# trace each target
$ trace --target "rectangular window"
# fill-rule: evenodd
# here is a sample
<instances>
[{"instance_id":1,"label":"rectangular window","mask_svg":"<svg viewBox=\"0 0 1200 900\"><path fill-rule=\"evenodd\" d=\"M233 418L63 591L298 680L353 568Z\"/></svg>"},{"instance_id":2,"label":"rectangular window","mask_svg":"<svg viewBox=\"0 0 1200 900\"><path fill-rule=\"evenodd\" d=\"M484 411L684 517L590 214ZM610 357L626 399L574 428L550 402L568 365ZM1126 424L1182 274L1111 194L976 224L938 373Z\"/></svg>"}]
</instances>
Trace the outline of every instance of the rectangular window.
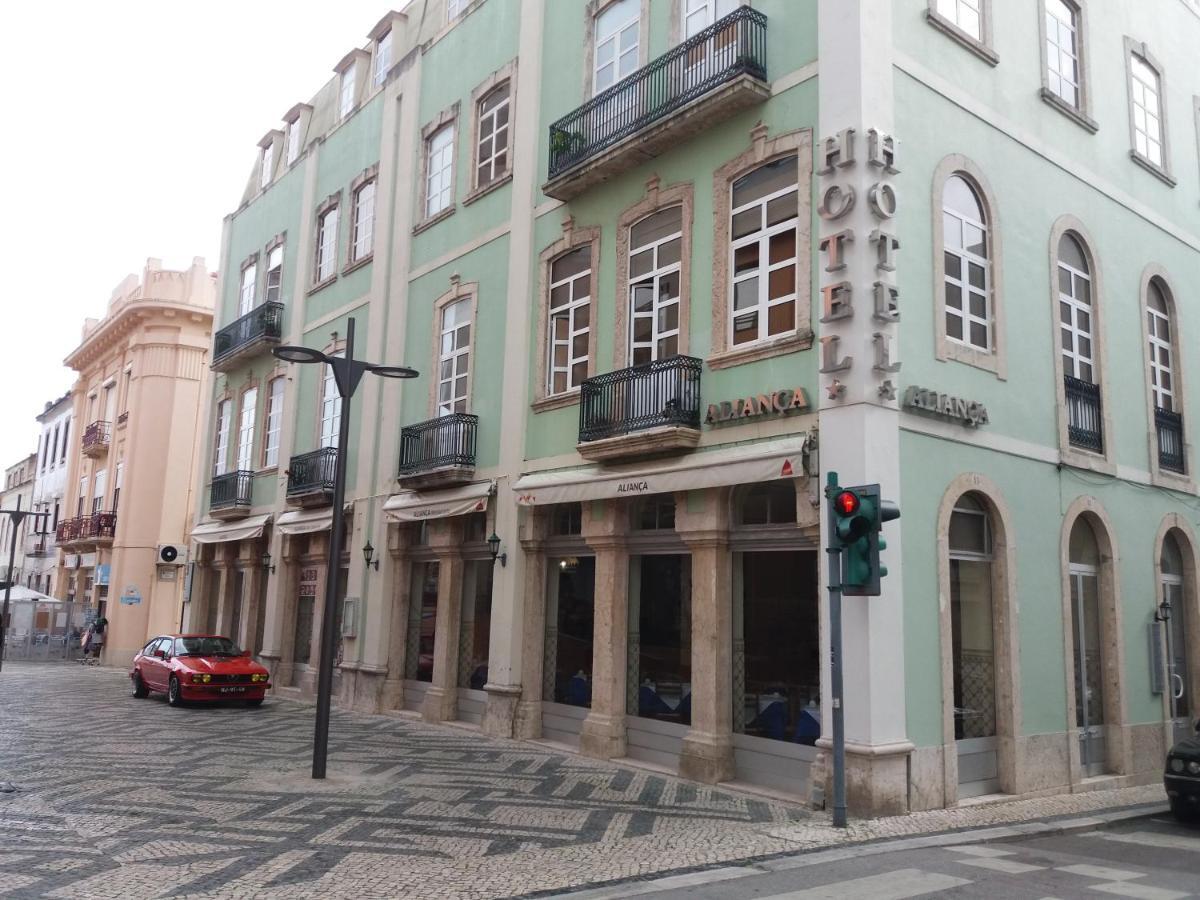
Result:
<instances>
[{"instance_id":1,"label":"rectangular window","mask_svg":"<svg viewBox=\"0 0 1200 900\"><path fill-rule=\"evenodd\" d=\"M670 358L678 353L681 265L682 207L674 206L651 215L634 224L630 230L629 287L629 358L632 365L641 365L652 361Z\"/></svg>"},{"instance_id":2,"label":"rectangular window","mask_svg":"<svg viewBox=\"0 0 1200 900\"><path fill-rule=\"evenodd\" d=\"M598 94L632 73L637 69L639 58L639 37L641 9L641 0L618 0L604 9L596 19L594 25L594 54L593 93Z\"/></svg>"},{"instance_id":3,"label":"rectangular window","mask_svg":"<svg viewBox=\"0 0 1200 900\"><path fill-rule=\"evenodd\" d=\"M251 388L243 393L241 403L240 419L238 433L237 470L242 471L252 470L254 431L256 414L257 388Z\"/></svg>"},{"instance_id":4,"label":"rectangular window","mask_svg":"<svg viewBox=\"0 0 1200 900\"><path fill-rule=\"evenodd\" d=\"M107 470L101 469L95 473L93 484L92 500L91 511L93 515L97 514L101 511L103 500L107 485Z\"/></svg>"},{"instance_id":5,"label":"rectangular window","mask_svg":"<svg viewBox=\"0 0 1200 900\"><path fill-rule=\"evenodd\" d=\"M1161 169L1164 165L1160 80L1158 73L1142 58L1134 54L1131 58L1131 90L1133 106L1134 148L1138 155Z\"/></svg>"},{"instance_id":6,"label":"rectangular window","mask_svg":"<svg viewBox=\"0 0 1200 900\"><path fill-rule=\"evenodd\" d=\"M552 262L550 276L547 395L563 393L576 388L587 378L590 340L590 317L591 245L585 245L562 255Z\"/></svg>"},{"instance_id":7,"label":"rectangular window","mask_svg":"<svg viewBox=\"0 0 1200 900\"><path fill-rule=\"evenodd\" d=\"M80 478L79 489L77 500L77 516L82 516L87 492L87 484L88 480L86 475Z\"/></svg>"},{"instance_id":8,"label":"rectangular window","mask_svg":"<svg viewBox=\"0 0 1200 900\"><path fill-rule=\"evenodd\" d=\"M338 208L334 207L321 215L318 221L315 280L319 284L332 277L336 270L337 252Z\"/></svg>"},{"instance_id":9,"label":"rectangular window","mask_svg":"<svg viewBox=\"0 0 1200 900\"><path fill-rule=\"evenodd\" d=\"M231 422L232 402L229 398L218 402L214 447L213 466L212 472L214 477L226 474L228 461L228 450Z\"/></svg>"},{"instance_id":10,"label":"rectangular window","mask_svg":"<svg viewBox=\"0 0 1200 900\"><path fill-rule=\"evenodd\" d=\"M354 110L355 106L356 66L352 65L342 73L339 98L339 121L344 119Z\"/></svg>"},{"instance_id":11,"label":"rectangular window","mask_svg":"<svg viewBox=\"0 0 1200 900\"><path fill-rule=\"evenodd\" d=\"M467 297L452 302L443 309L441 320L437 405L438 416L467 412L472 298Z\"/></svg>"},{"instance_id":12,"label":"rectangular window","mask_svg":"<svg viewBox=\"0 0 1200 900\"><path fill-rule=\"evenodd\" d=\"M1048 87L1050 91L1072 107L1080 108L1080 88L1078 11L1063 0L1046 0L1046 48Z\"/></svg>"},{"instance_id":13,"label":"rectangular window","mask_svg":"<svg viewBox=\"0 0 1200 900\"><path fill-rule=\"evenodd\" d=\"M239 317L248 313L254 308L256 281L256 264L252 263L242 270L239 297Z\"/></svg>"},{"instance_id":14,"label":"rectangular window","mask_svg":"<svg viewBox=\"0 0 1200 900\"><path fill-rule=\"evenodd\" d=\"M260 188L265 188L271 183L273 171L273 144L268 144L262 151L260 181Z\"/></svg>"},{"instance_id":15,"label":"rectangular window","mask_svg":"<svg viewBox=\"0 0 1200 900\"><path fill-rule=\"evenodd\" d=\"M428 219L450 206L453 184L453 147L454 129L452 125L446 125L428 139L426 151L426 205L425 215Z\"/></svg>"},{"instance_id":16,"label":"rectangular window","mask_svg":"<svg viewBox=\"0 0 1200 900\"><path fill-rule=\"evenodd\" d=\"M276 246L268 254L265 295L265 302L276 302L280 300L281 296L282 262L283 250L282 246Z\"/></svg>"},{"instance_id":17,"label":"rectangular window","mask_svg":"<svg viewBox=\"0 0 1200 900\"><path fill-rule=\"evenodd\" d=\"M982 41L982 30L981 23L982 17L981 6L982 0L937 0L937 10L940 15L954 24L960 29L977 41Z\"/></svg>"},{"instance_id":18,"label":"rectangular window","mask_svg":"<svg viewBox=\"0 0 1200 900\"><path fill-rule=\"evenodd\" d=\"M350 261L356 261L371 255L373 248L373 230L375 207L375 181L369 181L358 189L353 196L352 229L350 253Z\"/></svg>"},{"instance_id":19,"label":"rectangular window","mask_svg":"<svg viewBox=\"0 0 1200 900\"><path fill-rule=\"evenodd\" d=\"M121 407L122 413L127 413L129 409L131 389L131 381L132 373L131 369L127 369L123 372L122 381Z\"/></svg>"},{"instance_id":20,"label":"rectangular window","mask_svg":"<svg viewBox=\"0 0 1200 900\"><path fill-rule=\"evenodd\" d=\"M68 442L71 420L67 419L63 425L61 448L60 462L65 463L67 455Z\"/></svg>"},{"instance_id":21,"label":"rectangular window","mask_svg":"<svg viewBox=\"0 0 1200 900\"><path fill-rule=\"evenodd\" d=\"M732 277L730 313L730 342L735 347L796 332L798 216L797 156L789 156L761 167L737 180L732 187Z\"/></svg>"},{"instance_id":22,"label":"rectangular window","mask_svg":"<svg viewBox=\"0 0 1200 900\"><path fill-rule=\"evenodd\" d=\"M42 433L40 440L41 443L40 462L41 471L44 472L47 464L49 444L49 433Z\"/></svg>"},{"instance_id":23,"label":"rectangular window","mask_svg":"<svg viewBox=\"0 0 1200 900\"><path fill-rule=\"evenodd\" d=\"M300 121L298 117L297 119L288 124L287 147L287 164L290 165L298 158L301 149L300 132Z\"/></svg>"},{"instance_id":24,"label":"rectangular window","mask_svg":"<svg viewBox=\"0 0 1200 900\"><path fill-rule=\"evenodd\" d=\"M390 30L377 41L374 65L373 84L377 87L383 83L392 64L392 44L393 38L392 31Z\"/></svg>"},{"instance_id":25,"label":"rectangular window","mask_svg":"<svg viewBox=\"0 0 1200 900\"><path fill-rule=\"evenodd\" d=\"M508 169L510 85L506 83L490 91L479 103L479 141L477 149L476 184L481 187L491 183L506 174Z\"/></svg>"},{"instance_id":26,"label":"rectangular window","mask_svg":"<svg viewBox=\"0 0 1200 900\"><path fill-rule=\"evenodd\" d=\"M320 418L320 448L334 448L338 446L341 405L341 396L338 390L332 367L326 364L322 386ZM342 353L332 354L337 357L342 357Z\"/></svg>"},{"instance_id":27,"label":"rectangular window","mask_svg":"<svg viewBox=\"0 0 1200 900\"><path fill-rule=\"evenodd\" d=\"M282 419L285 378L277 377L269 383L265 422L264 454L263 458L264 466L268 468L277 466Z\"/></svg>"},{"instance_id":28,"label":"rectangular window","mask_svg":"<svg viewBox=\"0 0 1200 900\"><path fill-rule=\"evenodd\" d=\"M124 463L122 461L117 463L111 509L114 514L118 512L119 501L121 490L123 486L123 477Z\"/></svg>"},{"instance_id":29,"label":"rectangular window","mask_svg":"<svg viewBox=\"0 0 1200 900\"><path fill-rule=\"evenodd\" d=\"M55 465L59 457L60 437L60 429L58 425L55 425L53 433L53 437L51 453L51 468Z\"/></svg>"},{"instance_id":30,"label":"rectangular window","mask_svg":"<svg viewBox=\"0 0 1200 900\"><path fill-rule=\"evenodd\" d=\"M471 0L447 0L447 22L452 21L462 15L465 11Z\"/></svg>"}]
</instances>

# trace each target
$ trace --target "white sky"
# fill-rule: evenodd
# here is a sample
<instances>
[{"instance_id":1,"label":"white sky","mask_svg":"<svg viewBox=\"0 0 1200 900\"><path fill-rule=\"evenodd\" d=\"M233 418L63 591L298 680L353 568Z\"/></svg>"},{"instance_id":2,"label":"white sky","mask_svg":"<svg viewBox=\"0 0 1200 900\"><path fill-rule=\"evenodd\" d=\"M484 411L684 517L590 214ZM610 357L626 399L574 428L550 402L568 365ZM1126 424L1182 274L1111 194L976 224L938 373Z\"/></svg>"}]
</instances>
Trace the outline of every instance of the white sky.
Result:
<instances>
[{"instance_id":1,"label":"white sky","mask_svg":"<svg viewBox=\"0 0 1200 900\"><path fill-rule=\"evenodd\" d=\"M390 8L403 8L408 0L111 0L103 3L63 0L7 3L0 32L0 80L4 122L0 129L0 167L5 213L0 219L0 238L6 274L0 305L0 470L35 450L38 432L35 415L73 385L74 376L61 362L78 343L84 318L102 316L112 290L128 273L140 273L147 257L160 257L167 268L187 268L193 256L204 256L210 269L218 267L222 217L235 208L255 161L257 142L295 102L308 100L332 74L332 68L352 47L364 45L367 33Z\"/></svg>"}]
</instances>

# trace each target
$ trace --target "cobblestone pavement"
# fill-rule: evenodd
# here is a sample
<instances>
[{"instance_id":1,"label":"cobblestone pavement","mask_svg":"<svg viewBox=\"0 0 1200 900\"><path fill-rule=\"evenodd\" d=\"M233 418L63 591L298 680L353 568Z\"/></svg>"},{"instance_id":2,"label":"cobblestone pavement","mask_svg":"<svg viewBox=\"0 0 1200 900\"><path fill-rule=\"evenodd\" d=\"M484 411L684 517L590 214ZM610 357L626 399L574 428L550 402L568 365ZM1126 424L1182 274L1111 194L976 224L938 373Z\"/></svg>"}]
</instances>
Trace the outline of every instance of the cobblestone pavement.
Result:
<instances>
[{"instance_id":1,"label":"cobblestone pavement","mask_svg":"<svg viewBox=\"0 0 1200 900\"><path fill-rule=\"evenodd\" d=\"M1107 791L858 822L842 832L831 828L826 817L798 807L618 765L596 762L527 743L490 739L464 729L334 711L327 781L309 779L312 707L273 699L260 709L229 706L170 709L159 696L134 701L123 671L8 662L0 676L0 781L14 781L20 791L0 796L0 896L74 898L228 897L331 898L335 897L492 898L525 896L759 859L835 845L1163 802L1161 787Z\"/></svg>"}]
</instances>

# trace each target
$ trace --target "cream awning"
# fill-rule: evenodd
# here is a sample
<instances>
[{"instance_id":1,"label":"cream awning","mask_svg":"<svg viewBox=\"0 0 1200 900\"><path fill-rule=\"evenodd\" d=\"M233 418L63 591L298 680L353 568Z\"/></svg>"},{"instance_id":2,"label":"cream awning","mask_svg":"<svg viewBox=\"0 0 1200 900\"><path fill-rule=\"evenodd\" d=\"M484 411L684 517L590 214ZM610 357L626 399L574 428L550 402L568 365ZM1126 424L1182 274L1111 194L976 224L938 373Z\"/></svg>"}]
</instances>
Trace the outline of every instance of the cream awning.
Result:
<instances>
[{"instance_id":1,"label":"cream awning","mask_svg":"<svg viewBox=\"0 0 1200 900\"><path fill-rule=\"evenodd\" d=\"M208 522L198 525L191 533L192 540L202 544L238 541L260 537L270 519L270 515L259 515L234 521L222 522Z\"/></svg>"},{"instance_id":2,"label":"cream awning","mask_svg":"<svg viewBox=\"0 0 1200 900\"><path fill-rule=\"evenodd\" d=\"M625 466L592 466L527 474L518 479L512 487L519 505L538 505L624 497L766 481L805 475L803 459L807 435L796 435L783 440L740 445L691 454L685 457Z\"/></svg>"},{"instance_id":3,"label":"cream awning","mask_svg":"<svg viewBox=\"0 0 1200 900\"><path fill-rule=\"evenodd\" d=\"M494 491L494 482L488 481L469 484L447 490L429 491L404 491L389 497L384 506L385 515L392 520L404 522L448 517L476 512L486 511L489 498Z\"/></svg>"},{"instance_id":4,"label":"cream awning","mask_svg":"<svg viewBox=\"0 0 1200 900\"><path fill-rule=\"evenodd\" d=\"M332 525L332 507L324 507L318 509L289 511L280 515L276 521L276 528L282 535L297 535L329 530Z\"/></svg>"}]
</instances>

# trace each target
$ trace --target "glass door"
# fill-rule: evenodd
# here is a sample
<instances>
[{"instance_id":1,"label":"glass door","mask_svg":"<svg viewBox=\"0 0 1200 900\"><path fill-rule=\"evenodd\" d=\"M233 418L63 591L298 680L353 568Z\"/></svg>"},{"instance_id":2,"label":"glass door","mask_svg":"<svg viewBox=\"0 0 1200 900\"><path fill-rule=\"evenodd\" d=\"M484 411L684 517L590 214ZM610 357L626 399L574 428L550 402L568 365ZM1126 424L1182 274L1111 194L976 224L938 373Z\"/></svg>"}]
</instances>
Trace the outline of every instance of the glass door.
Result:
<instances>
[{"instance_id":1,"label":"glass door","mask_svg":"<svg viewBox=\"0 0 1200 900\"><path fill-rule=\"evenodd\" d=\"M1171 716L1174 723L1174 740L1177 742L1193 736L1192 711L1191 697L1188 688L1189 675L1187 661L1187 622L1182 579L1174 580L1164 574L1163 583L1164 599L1170 603L1171 613L1167 628L1168 687L1171 706Z\"/></svg>"},{"instance_id":2,"label":"glass door","mask_svg":"<svg viewBox=\"0 0 1200 900\"><path fill-rule=\"evenodd\" d=\"M1080 737L1080 763L1084 778L1102 774L1106 771L1103 672L1099 601L1098 572L1093 566L1072 565L1070 575L1071 591L1076 723Z\"/></svg>"}]
</instances>

